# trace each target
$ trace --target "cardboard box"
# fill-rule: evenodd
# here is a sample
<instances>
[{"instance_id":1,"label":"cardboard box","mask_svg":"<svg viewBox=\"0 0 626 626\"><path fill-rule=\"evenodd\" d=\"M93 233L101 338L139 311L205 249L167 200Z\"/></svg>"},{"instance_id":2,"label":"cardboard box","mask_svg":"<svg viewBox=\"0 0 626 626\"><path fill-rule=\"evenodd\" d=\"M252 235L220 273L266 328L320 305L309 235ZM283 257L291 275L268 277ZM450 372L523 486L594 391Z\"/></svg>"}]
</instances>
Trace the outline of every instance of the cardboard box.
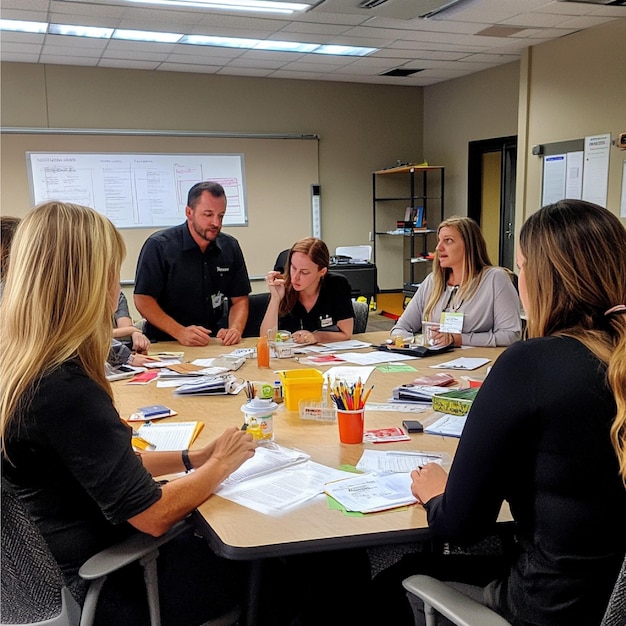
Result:
<instances>
[{"instance_id":1,"label":"cardboard box","mask_svg":"<svg viewBox=\"0 0 626 626\"><path fill-rule=\"evenodd\" d=\"M321 402L322 398L324 377L320 371L315 369L297 369L278 372L284 389L285 404L287 411L298 411L300 400L308 400L317 402Z\"/></svg>"}]
</instances>

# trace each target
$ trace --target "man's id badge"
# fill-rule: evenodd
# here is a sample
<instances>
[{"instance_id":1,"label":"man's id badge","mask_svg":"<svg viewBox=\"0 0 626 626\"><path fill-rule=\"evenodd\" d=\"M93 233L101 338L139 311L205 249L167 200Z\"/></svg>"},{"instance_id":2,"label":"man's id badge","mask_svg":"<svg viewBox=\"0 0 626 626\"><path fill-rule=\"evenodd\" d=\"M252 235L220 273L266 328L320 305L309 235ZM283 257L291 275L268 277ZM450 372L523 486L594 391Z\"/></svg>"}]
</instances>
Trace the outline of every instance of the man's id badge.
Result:
<instances>
[{"instance_id":1,"label":"man's id badge","mask_svg":"<svg viewBox=\"0 0 626 626\"><path fill-rule=\"evenodd\" d=\"M442 332L458 334L462 333L464 314L455 312L442 312L440 320L440 331Z\"/></svg>"},{"instance_id":2,"label":"man's id badge","mask_svg":"<svg viewBox=\"0 0 626 626\"><path fill-rule=\"evenodd\" d=\"M213 309L217 309L218 308L222 305L224 298L223 294L220 292L216 293L218 294L212 294L211 297L212 305Z\"/></svg>"}]
</instances>

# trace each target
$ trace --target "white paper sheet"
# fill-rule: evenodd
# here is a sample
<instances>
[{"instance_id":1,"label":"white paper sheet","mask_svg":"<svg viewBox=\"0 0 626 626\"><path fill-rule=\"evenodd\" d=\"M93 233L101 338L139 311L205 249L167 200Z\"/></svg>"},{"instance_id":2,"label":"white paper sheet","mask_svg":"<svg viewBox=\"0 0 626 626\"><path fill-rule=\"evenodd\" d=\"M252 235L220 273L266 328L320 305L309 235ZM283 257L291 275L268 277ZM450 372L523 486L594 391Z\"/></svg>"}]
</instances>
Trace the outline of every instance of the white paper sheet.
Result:
<instances>
[{"instance_id":1,"label":"white paper sheet","mask_svg":"<svg viewBox=\"0 0 626 626\"><path fill-rule=\"evenodd\" d=\"M429 366L432 368L439 369L442 369L475 370L488 363L492 359L484 358L479 358L462 357L436 365Z\"/></svg>"}]
</instances>

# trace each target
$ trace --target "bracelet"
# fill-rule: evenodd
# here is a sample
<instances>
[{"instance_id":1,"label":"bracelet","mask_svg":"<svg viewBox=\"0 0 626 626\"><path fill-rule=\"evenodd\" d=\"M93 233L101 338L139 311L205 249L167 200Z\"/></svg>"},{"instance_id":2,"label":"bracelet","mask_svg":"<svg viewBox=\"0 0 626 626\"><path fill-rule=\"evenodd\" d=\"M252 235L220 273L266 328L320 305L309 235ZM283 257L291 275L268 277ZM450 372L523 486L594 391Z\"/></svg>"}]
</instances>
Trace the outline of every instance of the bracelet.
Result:
<instances>
[{"instance_id":1,"label":"bracelet","mask_svg":"<svg viewBox=\"0 0 626 626\"><path fill-rule=\"evenodd\" d=\"M182 461L186 469L186 474L194 469L189 458L189 450L187 449L183 449L181 454L182 458Z\"/></svg>"}]
</instances>

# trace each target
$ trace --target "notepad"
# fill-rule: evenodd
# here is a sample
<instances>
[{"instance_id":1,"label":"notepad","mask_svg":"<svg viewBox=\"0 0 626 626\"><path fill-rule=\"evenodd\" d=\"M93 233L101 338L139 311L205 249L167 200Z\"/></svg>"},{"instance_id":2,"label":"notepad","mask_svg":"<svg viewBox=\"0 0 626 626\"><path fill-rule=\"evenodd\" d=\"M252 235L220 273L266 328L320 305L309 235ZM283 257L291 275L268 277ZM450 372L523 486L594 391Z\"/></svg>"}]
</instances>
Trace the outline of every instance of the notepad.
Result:
<instances>
[{"instance_id":1,"label":"notepad","mask_svg":"<svg viewBox=\"0 0 626 626\"><path fill-rule=\"evenodd\" d=\"M144 424L138 430L139 436L154 445L157 451L172 451L181 450L189 448L204 426L203 422L192 421L190 422L181 422L165 424Z\"/></svg>"},{"instance_id":2,"label":"notepad","mask_svg":"<svg viewBox=\"0 0 626 626\"><path fill-rule=\"evenodd\" d=\"M466 415L461 416L445 414L439 419L424 428L424 433L434 435L448 436L460 438L466 421Z\"/></svg>"}]
</instances>

